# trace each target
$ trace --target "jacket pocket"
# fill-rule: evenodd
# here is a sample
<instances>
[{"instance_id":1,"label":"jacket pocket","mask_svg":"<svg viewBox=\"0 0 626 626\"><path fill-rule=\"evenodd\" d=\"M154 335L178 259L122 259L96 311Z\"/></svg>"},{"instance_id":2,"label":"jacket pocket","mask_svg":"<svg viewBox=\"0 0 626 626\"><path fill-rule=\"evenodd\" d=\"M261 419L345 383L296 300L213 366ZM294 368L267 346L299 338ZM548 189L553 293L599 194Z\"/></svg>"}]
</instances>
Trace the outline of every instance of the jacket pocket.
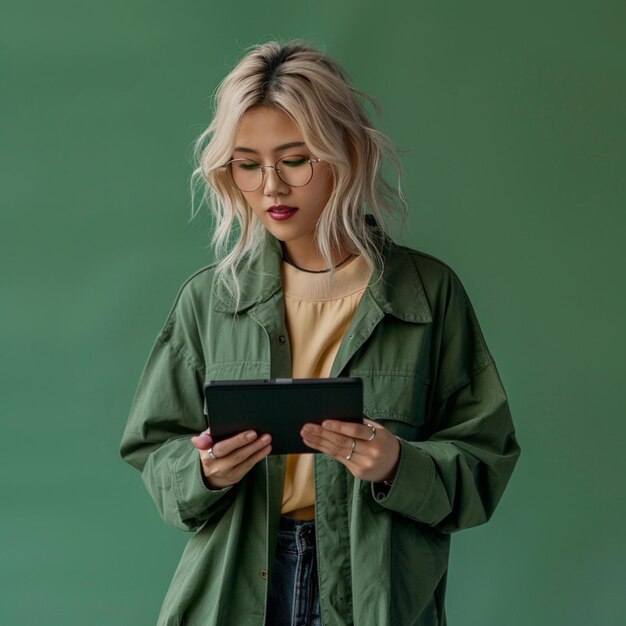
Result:
<instances>
[{"instance_id":1,"label":"jacket pocket","mask_svg":"<svg viewBox=\"0 0 626 626\"><path fill-rule=\"evenodd\" d=\"M270 378L270 363L265 361L231 361L211 364L206 366L205 377L206 380L243 380L266 379Z\"/></svg>"},{"instance_id":2,"label":"jacket pocket","mask_svg":"<svg viewBox=\"0 0 626 626\"><path fill-rule=\"evenodd\" d=\"M420 427L424 424L430 382L428 378L415 371L399 370L383 370L355 369L350 372L351 376L363 378L364 396L364 414L373 420L384 424L393 434L408 440L417 440Z\"/></svg>"}]
</instances>

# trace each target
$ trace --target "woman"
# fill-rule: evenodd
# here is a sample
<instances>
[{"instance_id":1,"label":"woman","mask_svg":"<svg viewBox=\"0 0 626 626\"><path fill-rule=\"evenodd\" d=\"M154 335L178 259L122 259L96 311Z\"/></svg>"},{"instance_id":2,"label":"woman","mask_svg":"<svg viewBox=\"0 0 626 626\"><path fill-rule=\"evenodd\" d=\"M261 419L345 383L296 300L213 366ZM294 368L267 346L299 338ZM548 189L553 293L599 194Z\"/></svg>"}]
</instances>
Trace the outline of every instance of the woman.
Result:
<instances>
[{"instance_id":1,"label":"woman","mask_svg":"<svg viewBox=\"0 0 626 626\"><path fill-rule=\"evenodd\" d=\"M193 531L162 607L159 624L445 625L444 598L450 533L487 521L500 498L519 454L505 394L470 303L458 278L445 264L427 255L395 245L386 233L385 220L399 194L384 183L379 170L384 157L396 162L387 139L371 127L357 93L336 63L321 53L298 42L255 46L217 89L215 118L198 142L199 166L194 176L207 182L207 199L214 212L216 263L196 273L184 285L146 364L122 443L121 456L138 469L164 520L178 528ZM364 382L364 424L345 424L331 420L305 426L300 433L312 455L271 455L271 436L250 431L213 443L203 412L202 386L206 380L359 376Z\"/></svg>"}]
</instances>

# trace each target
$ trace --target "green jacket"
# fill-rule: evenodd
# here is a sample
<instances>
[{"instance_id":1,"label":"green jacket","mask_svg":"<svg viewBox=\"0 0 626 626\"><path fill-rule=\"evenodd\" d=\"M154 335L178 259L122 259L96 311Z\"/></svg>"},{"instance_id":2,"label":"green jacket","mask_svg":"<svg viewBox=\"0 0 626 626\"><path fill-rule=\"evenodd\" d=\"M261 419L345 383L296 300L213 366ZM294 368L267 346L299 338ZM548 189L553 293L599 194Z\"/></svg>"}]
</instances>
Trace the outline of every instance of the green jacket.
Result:
<instances>
[{"instance_id":1,"label":"green jacket","mask_svg":"<svg viewBox=\"0 0 626 626\"><path fill-rule=\"evenodd\" d=\"M500 499L519 454L505 392L470 303L458 278L445 264L427 255L388 243L384 247L385 265L382 277L375 271L336 356L330 376L358 376L364 380L364 413L393 432L401 442L401 456L393 486L386 492L370 482L355 479L341 464L322 454L315 455L315 514L322 621L325 626L440 626L445 624L444 600L450 533L488 521ZM146 364L121 445L121 457L138 469L165 522L194 534L187 544L161 610L158 625L210 625L262 626L280 511L285 458L274 455L259 463L237 486L211 491L202 482L198 452L189 438L206 429L202 392L204 380L290 377L291 365L280 278L281 247L273 240L248 274L237 311L231 301L213 290L213 268L201 269L185 283Z\"/></svg>"}]
</instances>

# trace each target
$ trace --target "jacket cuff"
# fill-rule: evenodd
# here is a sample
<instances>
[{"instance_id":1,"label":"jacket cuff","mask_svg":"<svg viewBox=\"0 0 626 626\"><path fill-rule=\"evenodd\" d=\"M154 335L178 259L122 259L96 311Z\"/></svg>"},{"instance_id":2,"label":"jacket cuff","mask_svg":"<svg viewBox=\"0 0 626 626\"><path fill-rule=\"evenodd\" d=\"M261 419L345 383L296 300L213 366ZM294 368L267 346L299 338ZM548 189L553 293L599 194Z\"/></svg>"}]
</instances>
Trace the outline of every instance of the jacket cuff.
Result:
<instances>
[{"instance_id":1,"label":"jacket cuff","mask_svg":"<svg viewBox=\"0 0 626 626\"><path fill-rule=\"evenodd\" d=\"M186 510L195 517L204 516L208 509L212 506L231 490L232 486L225 487L220 489L211 489L204 483L201 463L197 449L190 444L191 450L180 456L174 466L173 478L178 500L182 508Z\"/></svg>"},{"instance_id":2,"label":"jacket cuff","mask_svg":"<svg viewBox=\"0 0 626 626\"><path fill-rule=\"evenodd\" d=\"M419 514L426 500L432 484L435 472L434 462L428 454L413 444L399 438L400 446L400 456L396 474L390 487L379 483L372 483L372 496L376 502L385 508L415 519L419 518Z\"/></svg>"}]
</instances>

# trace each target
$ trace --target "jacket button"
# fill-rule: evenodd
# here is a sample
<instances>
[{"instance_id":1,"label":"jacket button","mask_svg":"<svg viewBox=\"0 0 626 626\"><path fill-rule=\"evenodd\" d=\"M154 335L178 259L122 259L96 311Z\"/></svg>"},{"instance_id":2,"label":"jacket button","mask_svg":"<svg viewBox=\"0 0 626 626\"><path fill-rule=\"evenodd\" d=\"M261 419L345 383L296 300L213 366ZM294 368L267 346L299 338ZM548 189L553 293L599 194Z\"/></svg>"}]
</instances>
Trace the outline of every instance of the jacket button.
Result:
<instances>
[{"instance_id":1,"label":"jacket button","mask_svg":"<svg viewBox=\"0 0 626 626\"><path fill-rule=\"evenodd\" d=\"M261 569L259 573L260 577L264 580L267 580L268 575L266 569Z\"/></svg>"},{"instance_id":2,"label":"jacket button","mask_svg":"<svg viewBox=\"0 0 626 626\"><path fill-rule=\"evenodd\" d=\"M283 344L286 342L286 337L284 335L280 335L279 338L279 342Z\"/></svg>"}]
</instances>

